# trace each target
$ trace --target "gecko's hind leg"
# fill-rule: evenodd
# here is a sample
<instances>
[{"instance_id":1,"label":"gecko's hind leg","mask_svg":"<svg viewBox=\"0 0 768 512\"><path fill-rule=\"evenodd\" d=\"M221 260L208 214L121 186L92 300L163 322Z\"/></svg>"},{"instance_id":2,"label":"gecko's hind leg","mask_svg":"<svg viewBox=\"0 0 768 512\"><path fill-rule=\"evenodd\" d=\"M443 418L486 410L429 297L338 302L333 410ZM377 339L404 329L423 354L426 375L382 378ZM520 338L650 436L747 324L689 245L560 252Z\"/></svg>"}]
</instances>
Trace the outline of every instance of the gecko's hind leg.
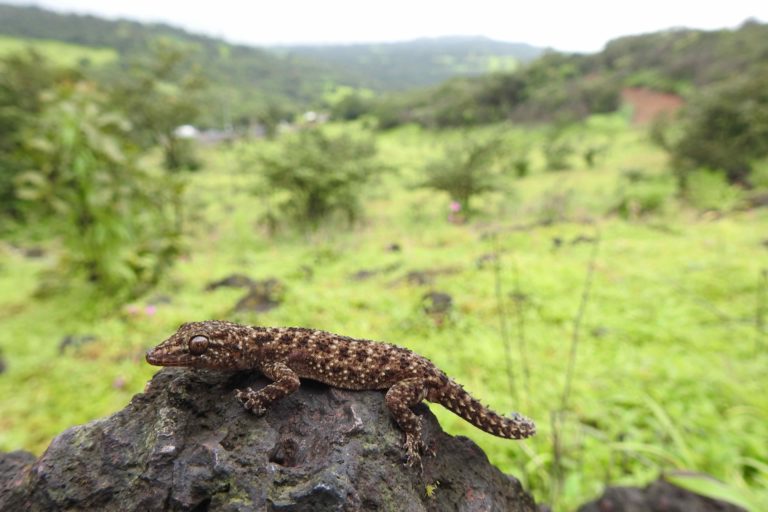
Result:
<instances>
[{"instance_id":1,"label":"gecko's hind leg","mask_svg":"<svg viewBox=\"0 0 768 512\"><path fill-rule=\"evenodd\" d=\"M404 433L404 448L406 452L406 463L410 466L421 463L420 453L427 451L421 439L421 419L410 409L425 399L427 392L427 387L423 379L411 378L399 382L390 387L385 396L386 404L398 425Z\"/></svg>"}]
</instances>

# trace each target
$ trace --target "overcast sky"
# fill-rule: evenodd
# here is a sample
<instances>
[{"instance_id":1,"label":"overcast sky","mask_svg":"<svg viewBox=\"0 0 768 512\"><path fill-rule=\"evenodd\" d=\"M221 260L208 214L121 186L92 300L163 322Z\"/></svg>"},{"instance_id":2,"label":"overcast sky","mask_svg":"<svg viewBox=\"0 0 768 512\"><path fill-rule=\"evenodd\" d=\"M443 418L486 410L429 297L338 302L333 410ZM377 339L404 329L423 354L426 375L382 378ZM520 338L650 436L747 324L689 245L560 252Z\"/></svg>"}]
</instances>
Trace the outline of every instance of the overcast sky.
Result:
<instances>
[{"instance_id":1,"label":"overcast sky","mask_svg":"<svg viewBox=\"0 0 768 512\"><path fill-rule=\"evenodd\" d=\"M112 18L122 17L136 20L165 22L192 31L225 38L231 42L259 45L293 43L334 43L392 41L447 35L483 35L499 40L523 42L567 51L598 52L608 40L623 35L642 33L675 27L688 27L710 29L737 26L748 18L768 21L768 0L754 1L739 0L713 1L642 0L633 2L590 0L531 0L527 2L479 0L461 2L424 0L269 0L197 2L192 0L37 0L0 0L0 3L31 4L62 11L92 14Z\"/></svg>"}]
</instances>

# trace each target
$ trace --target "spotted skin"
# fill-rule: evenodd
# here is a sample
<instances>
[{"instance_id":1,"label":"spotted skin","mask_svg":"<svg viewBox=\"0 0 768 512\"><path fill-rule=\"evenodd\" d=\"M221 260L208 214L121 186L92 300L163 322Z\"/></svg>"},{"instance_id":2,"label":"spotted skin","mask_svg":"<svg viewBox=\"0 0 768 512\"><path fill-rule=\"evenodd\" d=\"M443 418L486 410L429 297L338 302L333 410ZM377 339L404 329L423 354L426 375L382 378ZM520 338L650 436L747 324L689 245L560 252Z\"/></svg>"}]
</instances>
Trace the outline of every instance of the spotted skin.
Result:
<instances>
[{"instance_id":1,"label":"spotted skin","mask_svg":"<svg viewBox=\"0 0 768 512\"><path fill-rule=\"evenodd\" d=\"M296 391L300 385L300 378L308 378L339 388L354 390L386 390L385 403L404 434L404 445L408 464L418 463L424 447L421 441L421 420L410 408L424 400L440 404L482 430L499 437L522 440L535 434L535 424L517 413L508 418L497 414L481 404L427 359L404 348L385 343L363 340L312 329L291 327L281 328L248 326L222 321L184 323L175 334L147 353L146 358L150 364L161 366L181 366L222 370L257 370L273 382L260 390L236 390L236 397L249 411L261 416L272 403Z\"/></svg>"}]
</instances>

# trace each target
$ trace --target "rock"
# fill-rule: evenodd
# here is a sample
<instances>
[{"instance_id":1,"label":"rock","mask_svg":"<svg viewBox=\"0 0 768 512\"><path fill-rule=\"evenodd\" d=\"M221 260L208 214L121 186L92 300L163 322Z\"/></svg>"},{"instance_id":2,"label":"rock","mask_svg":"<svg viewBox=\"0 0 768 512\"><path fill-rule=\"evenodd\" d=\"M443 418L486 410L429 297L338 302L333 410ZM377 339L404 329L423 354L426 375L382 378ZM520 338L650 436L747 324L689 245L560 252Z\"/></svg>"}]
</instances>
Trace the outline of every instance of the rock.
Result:
<instances>
[{"instance_id":1,"label":"rock","mask_svg":"<svg viewBox=\"0 0 768 512\"><path fill-rule=\"evenodd\" d=\"M274 278L253 282L250 286L248 293L240 299L233 309L237 312L264 312L278 307L282 301L284 291L284 286L282 282Z\"/></svg>"},{"instance_id":2,"label":"rock","mask_svg":"<svg viewBox=\"0 0 768 512\"><path fill-rule=\"evenodd\" d=\"M423 307L425 312L430 315L444 315L450 312L453 306L453 299L451 295L443 292L431 291L422 296Z\"/></svg>"},{"instance_id":3,"label":"rock","mask_svg":"<svg viewBox=\"0 0 768 512\"><path fill-rule=\"evenodd\" d=\"M455 274L460 272L460 269L456 267L444 267L438 268L411 271L406 274L405 281L412 285L428 285L433 283L438 276L449 275Z\"/></svg>"},{"instance_id":4,"label":"rock","mask_svg":"<svg viewBox=\"0 0 768 512\"><path fill-rule=\"evenodd\" d=\"M642 489L631 487L608 487L601 498L583 505L579 508L577 512L685 512L689 511L704 512L746 512L744 509L735 505L704 497L660 479Z\"/></svg>"},{"instance_id":5,"label":"rock","mask_svg":"<svg viewBox=\"0 0 768 512\"><path fill-rule=\"evenodd\" d=\"M424 404L414 409L423 419L424 440L437 454L423 457L423 468L404 466L400 432L387 411L382 391L344 391L305 381L299 391L273 405L262 418L245 411L233 396L234 388L265 386L267 381L251 373L230 374L169 368L159 371L142 394L136 395L124 410L104 419L71 428L56 437L42 456L35 461L22 452L0 455L0 510L45 511L49 510L300 511L535 511L535 503L515 478L503 474L489 463L484 453L469 438L447 436Z\"/></svg>"},{"instance_id":6,"label":"rock","mask_svg":"<svg viewBox=\"0 0 768 512\"><path fill-rule=\"evenodd\" d=\"M205 288L206 291L212 291L222 287L248 288L256 285L256 282L248 276L243 274L232 274L219 280L208 283Z\"/></svg>"},{"instance_id":7,"label":"rock","mask_svg":"<svg viewBox=\"0 0 768 512\"><path fill-rule=\"evenodd\" d=\"M390 273L400 268L401 264L399 262L381 267L376 268L362 269L354 273L349 276L350 280L355 281L363 281L379 275L384 274Z\"/></svg>"},{"instance_id":8,"label":"rock","mask_svg":"<svg viewBox=\"0 0 768 512\"><path fill-rule=\"evenodd\" d=\"M59 354L63 354L67 349L71 348L76 349L81 347L89 343L96 341L96 336L92 335L66 335L59 341L58 348Z\"/></svg>"}]
</instances>

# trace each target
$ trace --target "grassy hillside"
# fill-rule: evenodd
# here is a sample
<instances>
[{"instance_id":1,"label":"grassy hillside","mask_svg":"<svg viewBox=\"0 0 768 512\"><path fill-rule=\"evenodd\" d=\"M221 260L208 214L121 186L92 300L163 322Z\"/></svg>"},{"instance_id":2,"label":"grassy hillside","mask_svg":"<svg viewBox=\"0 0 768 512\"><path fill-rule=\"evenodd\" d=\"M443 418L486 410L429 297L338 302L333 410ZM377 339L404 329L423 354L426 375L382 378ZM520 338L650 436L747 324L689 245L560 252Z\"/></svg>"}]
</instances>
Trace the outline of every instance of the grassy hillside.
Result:
<instances>
[{"instance_id":1,"label":"grassy hillside","mask_svg":"<svg viewBox=\"0 0 768 512\"><path fill-rule=\"evenodd\" d=\"M380 158L395 170L364 197L368 218L354 230L324 230L313 235L267 234L262 222L265 206L253 196L262 184L251 155L266 150L273 142L208 151L206 169L195 175L184 202L189 212L187 252L158 288L135 303L117 307L75 284L52 294L39 286L55 270L59 248L56 240L41 239L42 257L32 249L28 233L0 247L0 352L5 369L0 378L0 450L30 449L39 453L60 430L122 408L156 370L143 362L143 352L188 320L218 318L268 325L301 325L402 344L428 357L497 411L519 411L537 420L540 433L530 441L512 442L487 435L438 407L433 407L446 431L474 438L501 469L521 477L540 499L566 511L599 493L604 483L643 484L662 471L681 469L706 472L727 483L760 511L768 505L768 461L765 450L768 428L765 315L765 281L767 210L738 211L718 200L719 212L702 213L676 201L673 181L665 172L665 156L619 116L593 118L567 134L583 148L597 142L608 146L593 169L574 158L571 171L545 172L543 153L533 149L530 174L520 179L508 178L501 189L484 197L478 219L468 223L449 223L449 198L413 185L421 180L422 164L441 153L441 149L484 130L432 133L410 126L378 136ZM245 291L236 289L205 290L207 284L233 273L281 280L281 305L262 313L235 313L232 308ZM446 314L425 313L431 291L450 294L454 305ZM699 197L723 197L741 193L725 184L700 182ZM504 128L508 136L525 138L527 147L540 148L545 132ZM579 315L589 268L594 269L583 315ZM563 395L571 363L574 369L565 406ZM579 341L573 348L576 321ZM563 422L553 426L553 413Z\"/></svg>"},{"instance_id":2,"label":"grassy hillside","mask_svg":"<svg viewBox=\"0 0 768 512\"><path fill-rule=\"evenodd\" d=\"M477 75L492 72L508 72L516 69L521 62L527 62L539 56L544 49L521 43L508 43L481 37L441 37L394 43L334 45L290 46L273 49L279 52L331 63L359 78L361 85L376 90L401 90L438 84L454 76Z\"/></svg>"},{"instance_id":3,"label":"grassy hillside","mask_svg":"<svg viewBox=\"0 0 768 512\"><path fill-rule=\"evenodd\" d=\"M28 48L32 48L52 62L60 66L73 67L81 64L99 66L114 62L117 58L117 52L110 48L97 48L65 43L58 41L39 39L32 39L0 36L0 56L18 52Z\"/></svg>"},{"instance_id":4,"label":"grassy hillside","mask_svg":"<svg viewBox=\"0 0 768 512\"><path fill-rule=\"evenodd\" d=\"M191 33L163 24L145 24L124 20L113 21L90 16L62 14L37 8L0 5L0 35L24 38L54 40L75 45L98 48L110 48L122 57L128 59L146 54L153 41L159 38L171 40L186 45L193 53L195 61L204 72L214 91L213 98L219 102L227 100L233 118L266 108L267 104L279 105L284 108L297 110L320 100L330 85L348 82L344 71L334 70L328 65L290 56L279 56L258 48L229 44L221 40Z\"/></svg>"},{"instance_id":5,"label":"grassy hillside","mask_svg":"<svg viewBox=\"0 0 768 512\"><path fill-rule=\"evenodd\" d=\"M745 22L739 29L711 31L680 29L620 38L608 43L603 51L590 55L549 52L513 73L497 73L480 77L456 78L434 87L388 98L381 103L377 113L386 125L415 121L427 126L455 126L493 122L508 119L524 122L583 118L589 114L610 112L619 108L619 94L623 87L641 87L686 95L700 92L713 85L753 73L768 61L768 25L755 22Z\"/></svg>"}]
</instances>

